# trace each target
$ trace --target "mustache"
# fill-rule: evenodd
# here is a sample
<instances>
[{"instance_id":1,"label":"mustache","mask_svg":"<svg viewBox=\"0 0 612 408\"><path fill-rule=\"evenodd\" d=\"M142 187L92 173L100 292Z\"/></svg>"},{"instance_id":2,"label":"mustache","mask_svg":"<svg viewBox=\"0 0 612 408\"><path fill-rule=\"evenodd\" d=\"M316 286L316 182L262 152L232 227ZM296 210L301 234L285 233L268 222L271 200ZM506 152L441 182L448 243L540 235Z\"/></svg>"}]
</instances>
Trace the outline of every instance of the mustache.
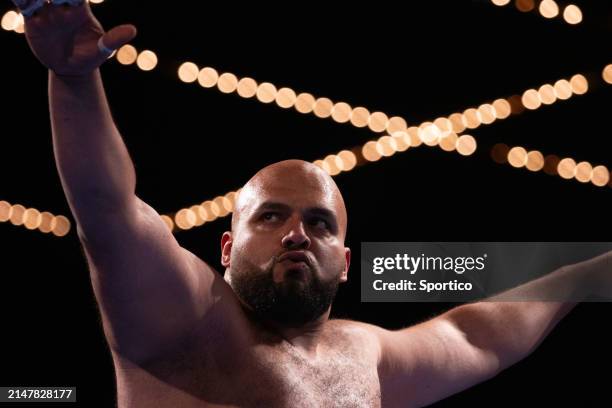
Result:
<instances>
[{"instance_id":1,"label":"mustache","mask_svg":"<svg viewBox=\"0 0 612 408\"><path fill-rule=\"evenodd\" d=\"M284 251L277 255L273 256L273 264L275 264L286 260L290 260L294 262L303 262L307 264L312 269L316 264L314 257L310 252L302 250L287 250L289 251Z\"/></svg>"}]
</instances>

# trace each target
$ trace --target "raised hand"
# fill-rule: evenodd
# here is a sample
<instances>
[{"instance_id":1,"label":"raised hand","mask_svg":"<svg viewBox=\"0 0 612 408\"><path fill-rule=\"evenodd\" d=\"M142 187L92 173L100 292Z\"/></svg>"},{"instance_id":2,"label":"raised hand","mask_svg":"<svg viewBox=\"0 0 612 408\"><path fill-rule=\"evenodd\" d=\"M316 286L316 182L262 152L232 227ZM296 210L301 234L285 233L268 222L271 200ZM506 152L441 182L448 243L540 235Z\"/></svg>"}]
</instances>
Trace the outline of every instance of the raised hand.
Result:
<instances>
[{"instance_id":1,"label":"raised hand","mask_svg":"<svg viewBox=\"0 0 612 408\"><path fill-rule=\"evenodd\" d=\"M112 51L133 39L136 34L136 28L132 25L120 25L106 32L92 13L88 3L82 0L13 0L14 4L20 9L25 19L25 31L28 42L33 52L42 64L59 75L68 76L80 76L91 72L98 68L109 56Z\"/></svg>"}]
</instances>

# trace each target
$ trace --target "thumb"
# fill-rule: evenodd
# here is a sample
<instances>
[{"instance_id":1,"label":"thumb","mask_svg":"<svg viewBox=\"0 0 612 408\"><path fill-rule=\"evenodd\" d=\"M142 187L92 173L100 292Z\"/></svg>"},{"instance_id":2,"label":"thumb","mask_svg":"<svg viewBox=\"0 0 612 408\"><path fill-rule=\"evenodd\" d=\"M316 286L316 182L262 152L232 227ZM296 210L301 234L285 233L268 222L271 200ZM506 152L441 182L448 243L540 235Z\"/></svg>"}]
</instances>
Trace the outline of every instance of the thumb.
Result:
<instances>
[{"instance_id":1,"label":"thumb","mask_svg":"<svg viewBox=\"0 0 612 408\"><path fill-rule=\"evenodd\" d=\"M137 32L136 27L130 24L126 24L115 27L104 34L102 38L102 42L107 48L115 50L119 48L130 41L136 36Z\"/></svg>"}]
</instances>

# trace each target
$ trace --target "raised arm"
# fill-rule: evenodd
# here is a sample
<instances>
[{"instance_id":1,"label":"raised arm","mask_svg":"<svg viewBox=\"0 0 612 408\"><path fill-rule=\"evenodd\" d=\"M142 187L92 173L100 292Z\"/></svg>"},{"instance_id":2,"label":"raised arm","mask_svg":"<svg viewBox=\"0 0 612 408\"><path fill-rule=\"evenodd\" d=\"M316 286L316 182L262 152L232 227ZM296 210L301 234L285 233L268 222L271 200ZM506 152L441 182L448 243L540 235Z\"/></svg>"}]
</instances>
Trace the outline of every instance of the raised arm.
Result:
<instances>
[{"instance_id":1,"label":"raised arm","mask_svg":"<svg viewBox=\"0 0 612 408\"><path fill-rule=\"evenodd\" d=\"M49 97L55 158L65 193L77 223L78 233L85 249L90 267L93 286L102 314L105 334L113 351L134 361L143 361L152 358L194 327L221 295L231 304L232 293L222 279L203 262L180 246L161 219L159 214L135 195L136 178L133 164L111 116L98 68L108 57L103 48L116 49L133 38L137 31L130 25L119 26L106 33L92 14L88 4L76 0L63 5L46 4L26 18L26 35L32 51L49 70ZM35 0L21 0L15 2L26 13L38 5ZM228 307L214 308L222 311Z\"/></svg>"},{"instance_id":2,"label":"raised arm","mask_svg":"<svg viewBox=\"0 0 612 408\"><path fill-rule=\"evenodd\" d=\"M422 406L430 404L490 378L530 354L542 341L559 321L575 306L576 302L540 301L535 299L579 299L593 295L609 298L612 294L612 251L590 260L562 268L548 275L500 294L486 301L463 305L421 324L400 331L375 330L380 341L381 355L379 369L384 405L392 407Z\"/></svg>"}]
</instances>

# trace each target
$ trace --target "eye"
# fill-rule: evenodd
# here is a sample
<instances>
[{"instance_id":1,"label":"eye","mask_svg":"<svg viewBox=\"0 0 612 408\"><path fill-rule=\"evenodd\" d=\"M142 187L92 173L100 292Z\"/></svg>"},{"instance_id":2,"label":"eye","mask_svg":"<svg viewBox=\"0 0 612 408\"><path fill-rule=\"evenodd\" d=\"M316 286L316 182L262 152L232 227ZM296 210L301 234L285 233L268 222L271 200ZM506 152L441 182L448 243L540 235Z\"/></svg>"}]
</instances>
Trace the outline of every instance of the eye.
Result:
<instances>
[{"instance_id":1,"label":"eye","mask_svg":"<svg viewBox=\"0 0 612 408\"><path fill-rule=\"evenodd\" d=\"M274 222L279 220L280 218L279 214L274 212L266 212L262 214L261 219L266 222Z\"/></svg>"},{"instance_id":2,"label":"eye","mask_svg":"<svg viewBox=\"0 0 612 408\"><path fill-rule=\"evenodd\" d=\"M328 230L330 229L330 225L329 224L325 219L321 218L314 218L309 221L310 226L320 229Z\"/></svg>"}]
</instances>

